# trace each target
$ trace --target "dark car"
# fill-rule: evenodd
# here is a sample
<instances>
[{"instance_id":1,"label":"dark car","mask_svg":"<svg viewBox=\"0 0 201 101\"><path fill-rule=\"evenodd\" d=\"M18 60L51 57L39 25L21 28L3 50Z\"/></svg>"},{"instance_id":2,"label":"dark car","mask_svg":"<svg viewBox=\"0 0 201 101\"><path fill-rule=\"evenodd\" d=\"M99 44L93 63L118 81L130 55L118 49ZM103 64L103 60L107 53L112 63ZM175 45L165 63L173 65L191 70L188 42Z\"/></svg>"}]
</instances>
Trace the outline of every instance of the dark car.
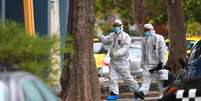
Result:
<instances>
[{"instance_id":1,"label":"dark car","mask_svg":"<svg viewBox=\"0 0 201 101\"><path fill-rule=\"evenodd\" d=\"M162 101L201 101L201 66L201 40L199 41L198 41L192 49L189 57L187 62L183 64L183 68L180 72L176 81L177 82L176 84L169 87L164 93L164 95L162 99L159 100Z\"/></svg>"},{"instance_id":2,"label":"dark car","mask_svg":"<svg viewBox=\"0 0 201 101\"><path fill-rule=\"evenodd\" d=\"M36 77L28 73L24 72L1 72L0 75L0 101L59 101L59 100L47 86L40 80Z\"/></svg>"}]
</instances>

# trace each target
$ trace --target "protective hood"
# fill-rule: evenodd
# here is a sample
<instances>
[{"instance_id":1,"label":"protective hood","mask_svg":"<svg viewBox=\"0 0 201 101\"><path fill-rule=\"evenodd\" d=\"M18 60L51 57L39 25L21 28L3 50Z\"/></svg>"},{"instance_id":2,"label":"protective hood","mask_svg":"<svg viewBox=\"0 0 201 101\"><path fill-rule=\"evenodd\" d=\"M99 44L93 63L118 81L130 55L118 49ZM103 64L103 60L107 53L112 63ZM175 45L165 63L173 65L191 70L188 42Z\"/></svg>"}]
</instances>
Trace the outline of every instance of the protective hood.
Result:
<instances>
[{"instance_id":1,"label":"protective hood","mask_svg":"<svg viewBox=\"0 0 201 101\"><path fill-rule=\"evenodd\" d=\"M144 28L149 29L151 34L155 34L155 32L154 28L152 24L146 24L145 23Z\"/></svg>"}]
</instances>

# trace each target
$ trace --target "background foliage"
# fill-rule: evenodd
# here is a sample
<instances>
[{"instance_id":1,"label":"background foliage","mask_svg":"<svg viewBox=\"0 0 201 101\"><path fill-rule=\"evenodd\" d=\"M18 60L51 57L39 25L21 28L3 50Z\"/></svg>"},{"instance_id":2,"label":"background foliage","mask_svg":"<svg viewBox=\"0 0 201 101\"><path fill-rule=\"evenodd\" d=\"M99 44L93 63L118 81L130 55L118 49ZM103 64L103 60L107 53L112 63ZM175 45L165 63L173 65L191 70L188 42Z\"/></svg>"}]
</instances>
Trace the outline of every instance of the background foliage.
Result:
<instances>
[{"instance_id":1,"label":"background foliage","mask_svg":"<svg viewBox=\"0 0 201 101\"><path fill-rule=\"evenodd\" d=\"M130 0L95 0L95 4L96 22L97 24L101 25L101 26L105 33L109 33L111 28L110 24L106 24L104 23L109 23L108 19L112 16L116 16L117 18L121 18L124 22L125 29L128 33L128 25L131 23L132 19L132 13L131 15L132 9L132 4ZM165 0L144 0L144 11L145 15L144 19L147 24L148 22L153 24L156 26L166 25L167 27L167 15L166 4ZM201 35L200 30L199 32L200 28L201 19L200 14L201 16L201 1L199 0L183 0L183 4L184 12L186 23L187 29L187 33L193 35Z\"/></svg>"},{"instance_id":2,"label":"background foliage","mask_svg":"<svg viewBox=\"0 0 201 101\"><path fill-rule=\"evenodd\" d=\"M47 71L49 68L49 52L52 46L56 41L54 38L50 38L46 36L41 37L37 36L37 35L33 37L28 35L28 33L25 33L23 26L14 22L8 21L4 22L6 23L0 23L0 62L1 66L5 66L9 68L13 66L14 65L18 67L18 68L32 73L38 76L44 80L45 80L47 72Z\"/></svg>"}]
</instances>

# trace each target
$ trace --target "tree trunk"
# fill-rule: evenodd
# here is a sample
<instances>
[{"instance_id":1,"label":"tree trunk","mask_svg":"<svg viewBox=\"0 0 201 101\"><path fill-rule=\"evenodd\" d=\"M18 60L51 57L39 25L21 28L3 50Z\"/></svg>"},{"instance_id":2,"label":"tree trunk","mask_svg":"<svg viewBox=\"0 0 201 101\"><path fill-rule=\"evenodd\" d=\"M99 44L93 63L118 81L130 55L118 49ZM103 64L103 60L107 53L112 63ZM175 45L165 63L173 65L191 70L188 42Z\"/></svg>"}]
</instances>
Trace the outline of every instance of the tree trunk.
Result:
<instances>
[{"instance_id":1,"label":"tree trunk","mask_svg":"<svg viewBox=\"0 0 201 101\"><path fill-rule=\"evenodd\" d=\"M186 40L185 36L186 32L185 33L184 19L184 15L182 5L182 0L167 0L167 1L168 19L170 31L169 35L170 41L170 50L169 48L170 53L169 57L170 61L170 65L174 73L178 73L179 69L180 71L181 66L178 62L178 61L180 58L186 60Z\"/></svg>"},{"instance_id":2,"label":"tree trunk","mask_svg":"<svg viewBox=\"0 0 201 101\"><path fill-rule=\"evenodd\" d=\"M94 1L92 0L70 0L71 4L72 4L70 10L72 10L73 14L72 13L73 16L71 24L72 32L72 36L73 54L66 54L64 58L68 60L67 65L64 69L62 80L62 85L63 89L62 96L63 101L99 101L100 99L100 91L98 77L98 73L96 69L95 62L93 55L93 46L92 48L93 42L93 34L92 34L94 23Z\"/></svg>"},{"instance_id":3,"label":"tree trunk","mask_svg":"<svg viewBox=\"0 0 201 101\"><path fill-rule=\"evenodd\" d=\"M132 10L133 8L132 13L132 24L135 24L136 25L138 30L137 31L138 35L143 35L143 31L144 17L144 0L132 0Z\"/></svg>"}]
</instances>

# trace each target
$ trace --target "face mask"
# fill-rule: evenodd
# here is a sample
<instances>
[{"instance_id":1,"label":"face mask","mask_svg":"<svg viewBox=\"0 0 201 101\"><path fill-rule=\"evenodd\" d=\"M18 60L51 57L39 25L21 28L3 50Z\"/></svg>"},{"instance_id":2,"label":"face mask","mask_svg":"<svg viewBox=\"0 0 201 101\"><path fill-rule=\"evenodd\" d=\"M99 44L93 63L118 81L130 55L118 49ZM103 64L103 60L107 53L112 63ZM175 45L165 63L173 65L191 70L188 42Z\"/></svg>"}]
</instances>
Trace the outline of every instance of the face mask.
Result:
<instances>
[{"instance_id":1,"label":"face mask","mask_svg":"<svg viewBox=\"0 0 201 101\"><path fill-rule=\"evenodd\" d=\"M118 33L121 29L121 27L114 27L113 30L113 32Z\"/></svg>"},{"instance_id":2,"label":"face mask","mask_svg":"<svg viewBox=\"0 0 201 101\"><path fill-rule=\"evenodd\" d=\"M147 31L145 33L144 31L144 36L147 37L151 36L151 32Z\"/></svg>"}]
</instances>

